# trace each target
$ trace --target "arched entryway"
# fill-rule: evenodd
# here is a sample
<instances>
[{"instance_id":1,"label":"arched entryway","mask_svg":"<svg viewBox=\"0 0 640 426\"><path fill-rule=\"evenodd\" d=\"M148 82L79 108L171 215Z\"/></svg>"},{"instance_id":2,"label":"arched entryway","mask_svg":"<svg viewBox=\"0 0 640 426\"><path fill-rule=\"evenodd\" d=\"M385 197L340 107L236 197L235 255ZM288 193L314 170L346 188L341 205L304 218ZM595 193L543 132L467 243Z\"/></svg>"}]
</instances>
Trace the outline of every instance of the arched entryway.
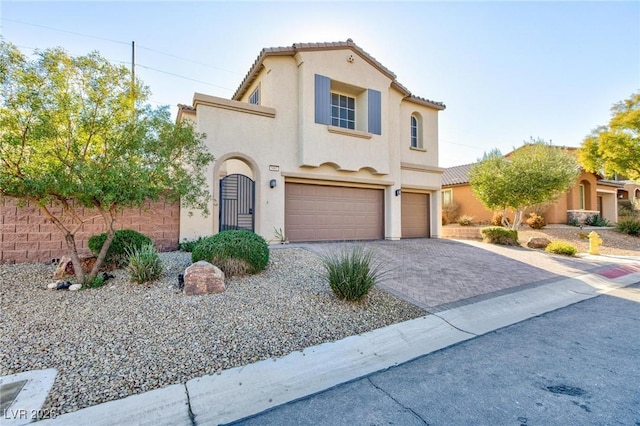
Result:
<instances>
[{"instance_id":1,"label":"arched entryway","mask_svg":"<svg viewBox=\"0 0 640 426\"><path fill-rule=\"evenodd\" d=\"M214 175L218 178L216 195L217 203L217 231L232 230L245 230L256 231L256 202L257 198L255 182L257 177L257 167L252 160L240 154L229 154L219 159L214 170Z\"/></svg>"}]
</instances>

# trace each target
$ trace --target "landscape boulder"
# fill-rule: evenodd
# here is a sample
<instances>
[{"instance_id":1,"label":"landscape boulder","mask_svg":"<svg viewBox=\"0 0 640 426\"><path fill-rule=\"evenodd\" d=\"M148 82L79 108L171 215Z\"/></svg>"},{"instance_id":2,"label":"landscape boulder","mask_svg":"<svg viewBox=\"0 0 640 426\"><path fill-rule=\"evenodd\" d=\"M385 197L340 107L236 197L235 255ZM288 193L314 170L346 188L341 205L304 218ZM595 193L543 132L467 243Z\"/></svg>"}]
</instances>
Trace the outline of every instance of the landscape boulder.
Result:
<instances>
[{"instance_id":1,"label":"landscape boulder","mask_svg":"<svg viewBox=\"0 0 640 426\"><path fill-rule=\"evenodd\" d=\"M551 242L548 238L542 237L531 237L527 242L527 247L535 249L545 249Z\"/></svg>"},{"instance_id":2,"label":"landscape boulder","mask_svg":"<svg viewBox=\"0 0 640 426\"><path fill-rule=\"evenodd\" d=\"M184 295L196 295L220 293L225 291L225 275L219 268L206 261L199 261L186 268L184 275Z\"/></svg>"},{"instance_id":3,"label":"landscape boulder","mask_svg":"<svg viewBox=\"0 0 640 426\"><path fill-rule=\"evenodd\" d=\"M60 260L58 265L54 273L53 278L57 280L60 280L74 276L75 276L75 272L73 264L71 258L68 256L63 256ZM89 257L87 258L81 258L81 264L82 268L85 273L89 273L93 267L97 259L94 257Z\"/></svg>"}]
</instances>

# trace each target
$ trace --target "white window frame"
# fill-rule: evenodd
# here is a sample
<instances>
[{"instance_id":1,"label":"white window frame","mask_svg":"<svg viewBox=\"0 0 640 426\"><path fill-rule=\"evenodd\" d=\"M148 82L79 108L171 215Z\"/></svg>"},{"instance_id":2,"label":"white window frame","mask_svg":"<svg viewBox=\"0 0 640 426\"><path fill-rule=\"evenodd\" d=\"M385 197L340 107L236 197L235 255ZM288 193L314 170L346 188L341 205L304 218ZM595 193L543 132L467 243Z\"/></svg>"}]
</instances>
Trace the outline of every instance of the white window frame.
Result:
<instances>
[{"instance_id":1,"label":"white window frame","mask_svg":"<svg viewBox=\"0 0 640 426\"><path fill-rule=\"evenodd\" d=\"M453 201L453 193L452 189L442 189L441 194L442 192L442 205L444 206L452 203ZM448 201L445 200L445 194L448 194Z\"/></svg>"},{"instance_id":2,"label":"white window frame","mask_svg":"<svg viewBox=\"0 0 640 426\"><path fill-rule=\"evenodd\" d=\"M416 116L412 114L410 120L411 123L410 128L411 147L414 148L419 148L419 140L418 133L419 129L418 120Z\"/></svg>"},{"instance_id":3,"label":"white window frame","mask_svg":"<svg viewBox=\"0 0 640 426\"><path fill-rule=\"evenodd\" d=\"M331 112L330 117L331 121L331 125L342 128L354 130L357 129L356 114L356 97L343 93L335 91L331 91ZM346 101L347 105L343 107L342 102L343 98ZM342 118L342 112L346 112L347 118ZM351 108L348 101L352 101L353 107ZM334 103L337 96L337 104ZM350 114L352 118L348 118Z\"/></svg>"},{"instance_id":4,"label":"white window frame","mask_svg":"<svg viewBox=\"0 0 640 426\"><path fill-rule=\"evenodd\" d=\"M260 88L259 86L250 94L248 102L251 104L256 105L260 105Z\"/></svg>"},{"instance_id":5,"label":"white window frame","mask_svg":"<svg viewBox=\"0 0 640 426\"><path fill-rule=\"evenodd\" d=\"M579 184L578 188L579 204L579 208L580 210L584 210L585 208L585 188L584 184Z\"/></svg>"}]
</instances>

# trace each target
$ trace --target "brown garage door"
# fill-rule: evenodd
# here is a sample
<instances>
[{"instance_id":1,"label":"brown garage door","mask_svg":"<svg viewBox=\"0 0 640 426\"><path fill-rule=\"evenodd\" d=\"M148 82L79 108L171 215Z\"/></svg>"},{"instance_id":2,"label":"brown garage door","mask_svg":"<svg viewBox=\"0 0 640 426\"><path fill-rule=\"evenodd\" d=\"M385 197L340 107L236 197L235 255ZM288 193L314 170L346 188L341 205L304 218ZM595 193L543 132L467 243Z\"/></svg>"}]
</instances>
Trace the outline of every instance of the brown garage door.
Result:
<instances>
[{"instance_id":1,"label":"brown garage door","mask_svg":"<svg viewBox=\"0 0 640 426\"><path fill-rule=\"evenodd\" d=\"M402 238L410 238L429 237L430 233L429 222L430 222L429 211L429 194L408 193L402 192L401 197L401 204L402 212L401 216Z\"/></svg>"},{"instance_id":2,"label":"brown garage door","mask_svg":"<svg viewBox=\"0 0 640 426\"><path fill-rule=\"evenodd\" d=\"M293 183L285 183L285 236L290 241L332 241L382 239L384 235L383 189L353 188Z\"/></svg>"}]
</instances>

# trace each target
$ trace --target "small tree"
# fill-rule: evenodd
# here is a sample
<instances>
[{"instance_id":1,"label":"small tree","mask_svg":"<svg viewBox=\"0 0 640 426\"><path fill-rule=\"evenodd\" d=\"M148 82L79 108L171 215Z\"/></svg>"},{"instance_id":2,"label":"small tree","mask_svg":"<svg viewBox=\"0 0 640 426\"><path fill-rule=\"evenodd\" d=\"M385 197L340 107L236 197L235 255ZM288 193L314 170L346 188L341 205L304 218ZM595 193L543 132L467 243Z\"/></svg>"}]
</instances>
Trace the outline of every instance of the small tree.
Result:
<instances>
[{"instance_id":1,"label":"small tree","mask_svg":"<svg viewBox=\"0 0 640 426\"><path fill-rule=\"evenodd\" d=\"M594 172L603 172L607 176L612 176L617 173L633 180L640 180L640 92L637 92L627 99L614 105L611 110L613 114L608 126L601 126L595 129L583 142L578 154L578 159L586 171Z\"/></svg>"},{"instance_id":2,"label":"small tree","mask_svg":"<svg viewBox=\"0 0 640 426\"><path fill-rule=\"evenodd\" d=\"M575 182L579 174L579 170L576 161L564 150L553 146L540 139L533 139L522 147L514 151L509 158L504 157L497 149L485 154L481 161L472 167L469 173L469 181L474 195L490 210L503 210L502 221L503 226L517 229L521 221L525 209L541 203L553 201L560 195L568 190ZM507 217L508 209L515 210L514 218L510 226Z\"/></svg>"},{"instance_id":3,"label":"small tree","mask_svg":"<svg viewBox=\"0 0 640 426\"><path fill-rule=\"evenodd\" d=\"M125 67L113 65L96 53L73 58L60 48L36 51L34 60L30 60L11 44L0 40L0 195L34 203L62 232L79 281L86 282L96 276L114 236L114 223L117 212L124 208L142 206L146 199L156 200L162 197L205 211L208 199L203 171L213 159L203 144L203 135L197 133L189 123L172 121L167 107L154 109L145 103L149 96L149 90L139 82L133 82L130 73ZM83 222L76 210L81 207L93 209L106 225L107 238L89 275L85 276L81 268L75 237ZM62 215L50 208L52 204L62 208Z\"/></svg>"}]
</instances>

